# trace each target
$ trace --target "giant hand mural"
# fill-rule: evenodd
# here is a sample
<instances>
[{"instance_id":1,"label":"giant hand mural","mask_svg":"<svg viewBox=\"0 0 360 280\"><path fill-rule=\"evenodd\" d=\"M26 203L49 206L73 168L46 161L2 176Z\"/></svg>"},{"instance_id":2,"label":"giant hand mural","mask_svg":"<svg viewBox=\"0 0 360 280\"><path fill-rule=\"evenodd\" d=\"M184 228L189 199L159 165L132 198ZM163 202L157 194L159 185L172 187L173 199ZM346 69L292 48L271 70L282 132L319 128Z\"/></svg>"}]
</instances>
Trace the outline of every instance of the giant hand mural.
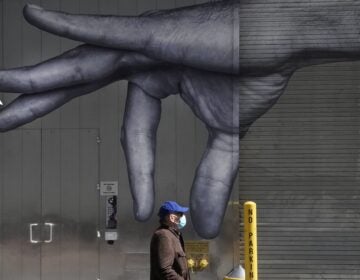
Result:
<instances>
[{"instance_id":1,"label":"giant hand mural","mask_svg":"<svg viewBox=\"0 0 360 280\"><path fill-rule=\"evenodd\" d=\"M157 127L160 119L161 104L160 100L172 94L179 94L190 107L196 116L204 122L209 132L208 144L197 170L191 193L191 214L195 229L203 238L212 238L218 235L238 166L239 138L243 137L251 124L274 105L283 92L292 74L298 69L308 65L357 59L359 54L358 32L350 32L341 28L357 28L356 7L360 6L355 0L324 2L317 0L304 3L281 0L264 4L264 0L238 1L215 2L170 10L149 12L137 17L127 17L84 15L73 15L47 10L28 4L24 9L24 16L31 24L49 32L86 43L59 56L37 65L0 71L0 91L23 93L0 112L0 131L4 132L29 122L50 112L74 98L94 91L112 82L122 79L129 81L128 94L122 134L122 143L126 157L136 219L143 221L149 218L153 211L154 199L154 164ZM304 29L304 22L313 21L312 30ZM279 16L289 22L286 26L277 24ZM265 15L256 16L266 8ZM342 8L341 13L337 8L340 4ZM281 49L278 42L283 42Z\"/></svg>"}]
</instances>

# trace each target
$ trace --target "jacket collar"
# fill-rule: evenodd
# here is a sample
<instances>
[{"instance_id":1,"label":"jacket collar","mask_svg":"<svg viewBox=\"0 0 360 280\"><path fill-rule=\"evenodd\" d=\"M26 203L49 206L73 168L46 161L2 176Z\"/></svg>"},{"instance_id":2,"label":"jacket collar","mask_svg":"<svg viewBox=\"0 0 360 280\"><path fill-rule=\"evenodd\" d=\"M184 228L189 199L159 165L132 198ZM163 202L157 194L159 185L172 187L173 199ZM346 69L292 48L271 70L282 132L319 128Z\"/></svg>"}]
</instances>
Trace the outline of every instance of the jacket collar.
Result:
<instances>
[{"instance_id":1,"label":"jacket collar","mask_svg":"<svg viewBox=\"0 0 360 280\"><path fill-rule=\"evenodd\" d=\"M177 237L179 238L181 234L179 230L175 227L171 227L171 226L165 224L161 224L159 228L166 229L167 229L171 232Z\"/></svg>"}]
</instances>

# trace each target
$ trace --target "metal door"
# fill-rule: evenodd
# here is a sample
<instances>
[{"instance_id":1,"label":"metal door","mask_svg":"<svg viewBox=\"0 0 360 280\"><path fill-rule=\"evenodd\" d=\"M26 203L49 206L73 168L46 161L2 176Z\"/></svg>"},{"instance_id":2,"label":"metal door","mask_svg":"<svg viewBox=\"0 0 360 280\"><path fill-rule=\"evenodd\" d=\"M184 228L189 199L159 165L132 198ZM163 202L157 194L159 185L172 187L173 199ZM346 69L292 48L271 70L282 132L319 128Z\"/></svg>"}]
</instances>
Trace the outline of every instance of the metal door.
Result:
<instances>
[{"instance_id":1,"label":"metal door","mask_svg":"<svg viewBox=\"0 0 360 280\"><path fill-rule=\"evenodd\" d=\"M95 279L99 278L99 245L98 232L99 210L99 196L97 188L98 178L98 146L97 141L98 131L91 129L53 129L41 130L31 129L27 130L17 130L0 136L0 199L1 203L0 212L0 239L1 243L0 262L0 280L38 279L55 280L65 279L70 280Z\"/></svg>"},{"instance_id":2,"label":"metal door","mask_svg":"<svg viewBox=\"0 0 360 280\"><path fill-rule=\"evenodd\" d=\"M41 192L41 134L39 130L17 130L1 135L0 142L0 184L1 190L0 194L1 210L0 238L1 242L1 270L0 279L15 280L29 279L30 280L40 279L41 261L41 248L33 243L30 243L29 236L29 227L31 223L41 220L41 206L40 202Z\"/></svg>"}]
</instances>

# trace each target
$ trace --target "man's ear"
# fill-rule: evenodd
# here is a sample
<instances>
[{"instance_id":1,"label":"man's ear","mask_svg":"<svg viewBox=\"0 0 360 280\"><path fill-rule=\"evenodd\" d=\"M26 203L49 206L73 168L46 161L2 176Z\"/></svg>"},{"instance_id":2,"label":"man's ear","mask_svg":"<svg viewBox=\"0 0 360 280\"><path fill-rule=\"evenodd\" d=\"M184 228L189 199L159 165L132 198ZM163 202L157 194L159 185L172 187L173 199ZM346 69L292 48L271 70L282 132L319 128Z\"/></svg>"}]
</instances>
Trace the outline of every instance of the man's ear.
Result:
<instances>
[{"instance_id":1,"label":"man's ear","mask_svg":"<svg viewBox=\"0 0 360 280\"><path fill-rule=\"evenodd\" d=\"M170 214L169 216L169 220L173 223L176 223L176 218L178 217L174 214Z\"/></svg>"}]
</instances>

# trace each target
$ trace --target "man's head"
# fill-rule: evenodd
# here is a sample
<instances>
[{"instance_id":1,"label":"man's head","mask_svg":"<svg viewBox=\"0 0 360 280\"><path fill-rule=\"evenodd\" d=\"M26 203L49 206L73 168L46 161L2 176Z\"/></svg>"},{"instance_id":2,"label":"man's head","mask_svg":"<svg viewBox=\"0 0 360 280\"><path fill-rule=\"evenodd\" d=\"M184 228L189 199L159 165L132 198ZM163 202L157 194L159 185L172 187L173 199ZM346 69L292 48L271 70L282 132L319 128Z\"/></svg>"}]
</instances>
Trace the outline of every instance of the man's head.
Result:
<instances>
[{"instance_id":1,"label":"man's head","mask_svg":"<svg viewBox=\"0 0 360 280\"><path fill-rule=\"evenodd\" d=\"M179 205L179 204L174 201L165 201L160 208L158 214L161 223L164 223L170 226L178 227L179 229L183 228L186 224L186 217L184 213L188 211L189 209L188 207L184 207Z\"/></svg>"}]
</instances>

